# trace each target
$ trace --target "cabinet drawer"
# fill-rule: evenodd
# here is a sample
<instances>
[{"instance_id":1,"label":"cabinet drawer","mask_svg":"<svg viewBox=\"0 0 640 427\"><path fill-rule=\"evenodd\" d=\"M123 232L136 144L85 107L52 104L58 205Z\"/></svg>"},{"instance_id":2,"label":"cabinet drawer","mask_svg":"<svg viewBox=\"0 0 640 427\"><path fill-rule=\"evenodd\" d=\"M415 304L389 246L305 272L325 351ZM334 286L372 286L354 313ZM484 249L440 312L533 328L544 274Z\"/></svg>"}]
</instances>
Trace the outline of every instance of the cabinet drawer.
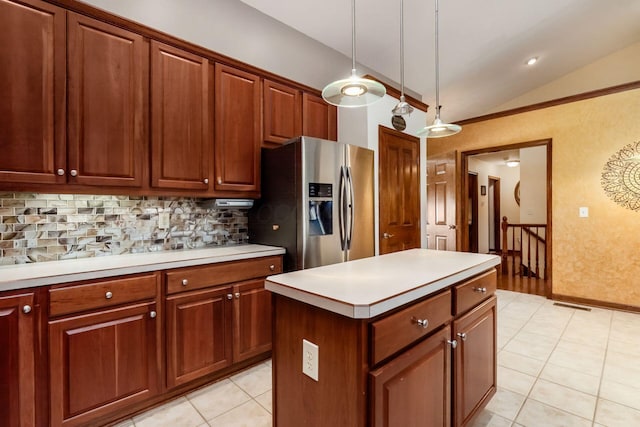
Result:
<instances>
[{"instance_id":1,"label":"cabinet drawer","mask_svg":"<svg viewBox=\"0 0 640 427\"><path fill-rule=\"evenodd\" d=\"M203 266L186 268L167 272L166 275L167 293L169 294L246 280L260 277L264 277L282 272L282 257L277 256L259 258L214 264Z\"/></svg>"},{"instance_id":2,"label":"cabinet drawer","mask_svg":"<svg viewBox=\"0 0 640 427\"><path fill-rule=\"evenodd\" d=\"M495 293L497 286L497 276L495 268L459 285L455 286L454 313L456 315L462 313L475 306Z\"/></svg>"},{"instance_id":3,"label":"cabinet drawer","mask_svg":"<svg viewBox=\"0 0 640 427\"><path fill-rule=\"evenodd\" d=\"M155 272L150 274L102 281L87 284L81 284L49 289L50 306L49 310L51 317L117 305L147 299L155 299L157 292L158 276Z\"/></svg>"},{"instance_id":4,"label":"cabinet drawer","mask_svg":"<svg viewBox=\"0 0 640 427\"><path fill-rule=\"evenodd\" d=\"M372 365L376 364L436 329L451 319L451 290L447 291L410 306L396 313L375 322L371 323L372 341Z\"/></svg>"}]
</instances>

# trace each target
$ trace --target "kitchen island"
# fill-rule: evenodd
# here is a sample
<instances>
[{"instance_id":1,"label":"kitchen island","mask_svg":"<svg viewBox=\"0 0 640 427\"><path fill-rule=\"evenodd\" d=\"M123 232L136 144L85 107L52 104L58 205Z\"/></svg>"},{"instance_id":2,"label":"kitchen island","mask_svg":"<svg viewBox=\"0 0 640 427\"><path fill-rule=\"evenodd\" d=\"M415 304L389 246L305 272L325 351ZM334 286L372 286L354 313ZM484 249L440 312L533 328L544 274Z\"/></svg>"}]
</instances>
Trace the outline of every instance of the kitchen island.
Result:
<instances>
[{"instance_id":1,"label":"kitchen island","mask_svg":"<svg viewBox=\"0 0 640 427\"><path fill-rule=\"evenodd\" d=\"M414 249L406 251L268 277L264 287L274 293L273 384L273 414L275 427L303 426L464 426L481 410L495 392L496 382L496 274L495 267L501 262L498 256Z\"/></svg>"}]
</instances>

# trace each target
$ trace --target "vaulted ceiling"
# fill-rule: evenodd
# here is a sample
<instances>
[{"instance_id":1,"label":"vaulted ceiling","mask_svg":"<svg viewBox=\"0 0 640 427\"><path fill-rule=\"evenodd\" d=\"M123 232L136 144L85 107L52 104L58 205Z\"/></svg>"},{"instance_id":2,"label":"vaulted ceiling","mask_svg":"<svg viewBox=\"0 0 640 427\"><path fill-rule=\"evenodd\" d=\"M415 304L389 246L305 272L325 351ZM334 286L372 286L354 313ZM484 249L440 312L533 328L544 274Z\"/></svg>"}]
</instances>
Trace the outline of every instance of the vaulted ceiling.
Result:
<instances>
[{"instance_id":1,"label":"vaulted ceiling","mask_svg":"<svg viewBox=\"0 0 640 427\"><path fill-rule=\"evenodd\" d=\"M459 120L485 114L508 101L591 63L596 60L640 41L640 0L439 0L440 38L440 100L444 119ZM241 0L245 3L351 58L351 0ZM400 0L356 0L357 62L372 70L374 75L400 83ZM405 0L405 86L431 105L435 105L434 23L434 0ZM540 59L534 67L527 67L524 61L535 55ZM350 70L344 70L345 78Z\"/></svg>"}]
</instances>

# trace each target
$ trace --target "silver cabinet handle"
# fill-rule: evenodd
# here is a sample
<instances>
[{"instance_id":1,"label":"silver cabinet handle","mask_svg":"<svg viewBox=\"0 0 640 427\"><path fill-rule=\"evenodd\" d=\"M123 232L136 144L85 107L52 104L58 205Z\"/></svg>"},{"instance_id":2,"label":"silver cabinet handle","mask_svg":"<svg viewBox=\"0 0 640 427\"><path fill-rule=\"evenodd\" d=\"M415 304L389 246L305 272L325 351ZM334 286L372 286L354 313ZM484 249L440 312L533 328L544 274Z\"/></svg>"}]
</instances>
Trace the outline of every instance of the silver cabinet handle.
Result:
<instances>
[{"instance_id":1,"label":"silver cabinet handle","mask_svg":"<svg viewBox=\"0 0 640 427\"><path fill-rule=\"evenodd\" d=\"M183 286L187 286L188 284L188 279L183 279L182 282L181 282Z\"/></svg>"},{"instance_id":2,"label":"silver cabinet handle","mask_svg":"<svg viewBox=\"0 0 640 427\"><path fill-rule=\"evenodd\" d=\"M105 298L107 299L111 299L113 297L113 293L111 291L107 291L105 294Z\"/></svg>"},{"instance_id":3,"label":"silver cabinet handle","mask_svg":"<svg viewBox=\"0 0 640 427\"><path fill-rule=\"evenodd\" d=\"M61 168L56 170L58 171L56 172L58 176L63 176L65 174L65 170Z\"/></svg>"},{"instance_id":4,"label":"silver cabinet handle","mask_svg":"<svg viewBox=\"0 0 640 427\"><path fill-rule=\"evenodd\" d=\"M390 234L385 232L384 234L383 232L383 237L384 239L388 239L393 237L395 236L394 234Z\"/></svg>"},{"instance_id":5,"label":"silver cabinet handle","mask_svg":"<svg viewBox=\"0 0 640 427\"><path fill-rule=\"evenodd\" d=\"M240 293L235 293L235 298L238 299L240 298Z\"/></svg>"},{"instance_id":6,"label":"silver cabinet handle","mask_svg":"<svg viewBox=\"0 0 640 427\"><path fill-rule=\"evenodd\" d=\"M217 182L219 185L222 184L222 179L221 177L217 177Z\"/></svg>"},{"instance_id":7,"label":"silver cabinet handle","mask_svg":"<svg viewBox=\"0 0 640 427\"><path fill-rule=\"evenodd\" d=\"M32 311L32 307L29 305L24 305L22 309L23 313L26 314L30 313Z\"/></svg>"},{"instance_id":8,"label":"silver cabinet handle","mask_svg":"<svg viewBox=\"0 0 640 427\"><path fill-rule=\"evenodd\" d=\"M270 271L275 271L275 265L270 265L269 268Z\"/></svg>"},{"instance_id":9,"label":"silver cabinet handle","mask_svg":"<svg viewBox=\"0 0 640 427\"><path fill-rule=\"evenodd\" d=\"M416 324L417 322L417 325L422 327L423 328L427 328L429 324L428 319L417 319Z\"/></svg>"},{"instance_id":10,"label":"silver cabinet handle","mask_svg":"<svg viewBox=\"0 0 640 427\"><path fill-rule=\"evenodd\" d=\"M233 298L233 294L227 294L227 298L228 300L232 300Z\"/></svg>"},{"instance_id":11,"label":"silver cabinet handle","mask_svg":"<svg viewBox=\"0 0 640 427\"><path fill-rule=\"evenodd\" d=\"M456 335L462 339L462 341L466 341L467 337L467 334L465 333L459 333Z\"/></svg>"},{"instance_id":12,"label":"silver cabinet handle","mask_svg":"<svg viewBox=\"0 0 640 427\"><path fill-rule=\"evenodd\" d=\"M456 340L447 340L447 343L454 349L456 348L458 343L457 342Z\"/></svg>"},{"instance_id":13,"label":"silver cabinet handle","mask_svg":"<svg viewBox=\"0 0 640 427\"><path fill-rule=\"evenodd\" d=\"M479 293L483 293L483 294L487 292L487 288L485 287L475 287L474 286L473 291Z\"/></svg>"},{"instance_id":14,"label":"silver cabinet handle","mask_svg":"<svg viewBox=\"0 0 640 427\"><path fill-rule=\"evenodd\" d=\"M77 170L73 169L70 171L70 175L73 177L76 177L78 174Z\"/></svg>"},{"instance_id":15,"label":"silver cabinet handle","mask_svg":"<svg viewBox=\"0 0 640 427\"><path fill-rule=\"evenodd\" d=\"M209 182L208 178L205 178L203 182L205 183L203 184L208 184Z\"/></svg>"},{"instance_id":16,"label":"silver cabinet handle","mask_svg":"<svg viewBox=\"0 0 640 427\"><path fill-rule=\"evenodd\" d=\"M149 314L151 318L156 318L157 314L157 312L155 311L151 311Z\"/></svg>"}]
</instances>

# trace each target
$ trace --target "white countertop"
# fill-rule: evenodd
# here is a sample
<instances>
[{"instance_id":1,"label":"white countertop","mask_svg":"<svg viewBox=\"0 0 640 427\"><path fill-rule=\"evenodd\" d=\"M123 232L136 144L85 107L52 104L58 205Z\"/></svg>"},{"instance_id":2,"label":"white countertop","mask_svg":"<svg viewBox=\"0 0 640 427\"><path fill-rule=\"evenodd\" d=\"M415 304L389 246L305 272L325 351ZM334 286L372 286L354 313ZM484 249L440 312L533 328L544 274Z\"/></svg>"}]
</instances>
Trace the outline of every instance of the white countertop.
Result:
<instances>
[{"instance_id":1,"label":"white countertop","mask_svg":"<svg viewBox=\"0 0 640 427\"><path fill-rule=\"evenodd\" d=\"M4 266L0 266L0 291L25 288L129 274L222 262L284 254L283 248L269 246L248 244L250 245L224 246L214 248L159 252L123 255L117 255L69 260L44 262Z\"/></svg>"},{"instance_id":2,"label":"white countertop","mask_svg":"<svg viewBox=\"0 0 640 427\"><path fill-rule=\"evenodd\" d=\"M353 318L371 318L430 294L483 272L500 264L500 256L421 249L413 249L395 253L272 276L268 276L265 288L275 293Z\"/></svg>"}]
</instances>

